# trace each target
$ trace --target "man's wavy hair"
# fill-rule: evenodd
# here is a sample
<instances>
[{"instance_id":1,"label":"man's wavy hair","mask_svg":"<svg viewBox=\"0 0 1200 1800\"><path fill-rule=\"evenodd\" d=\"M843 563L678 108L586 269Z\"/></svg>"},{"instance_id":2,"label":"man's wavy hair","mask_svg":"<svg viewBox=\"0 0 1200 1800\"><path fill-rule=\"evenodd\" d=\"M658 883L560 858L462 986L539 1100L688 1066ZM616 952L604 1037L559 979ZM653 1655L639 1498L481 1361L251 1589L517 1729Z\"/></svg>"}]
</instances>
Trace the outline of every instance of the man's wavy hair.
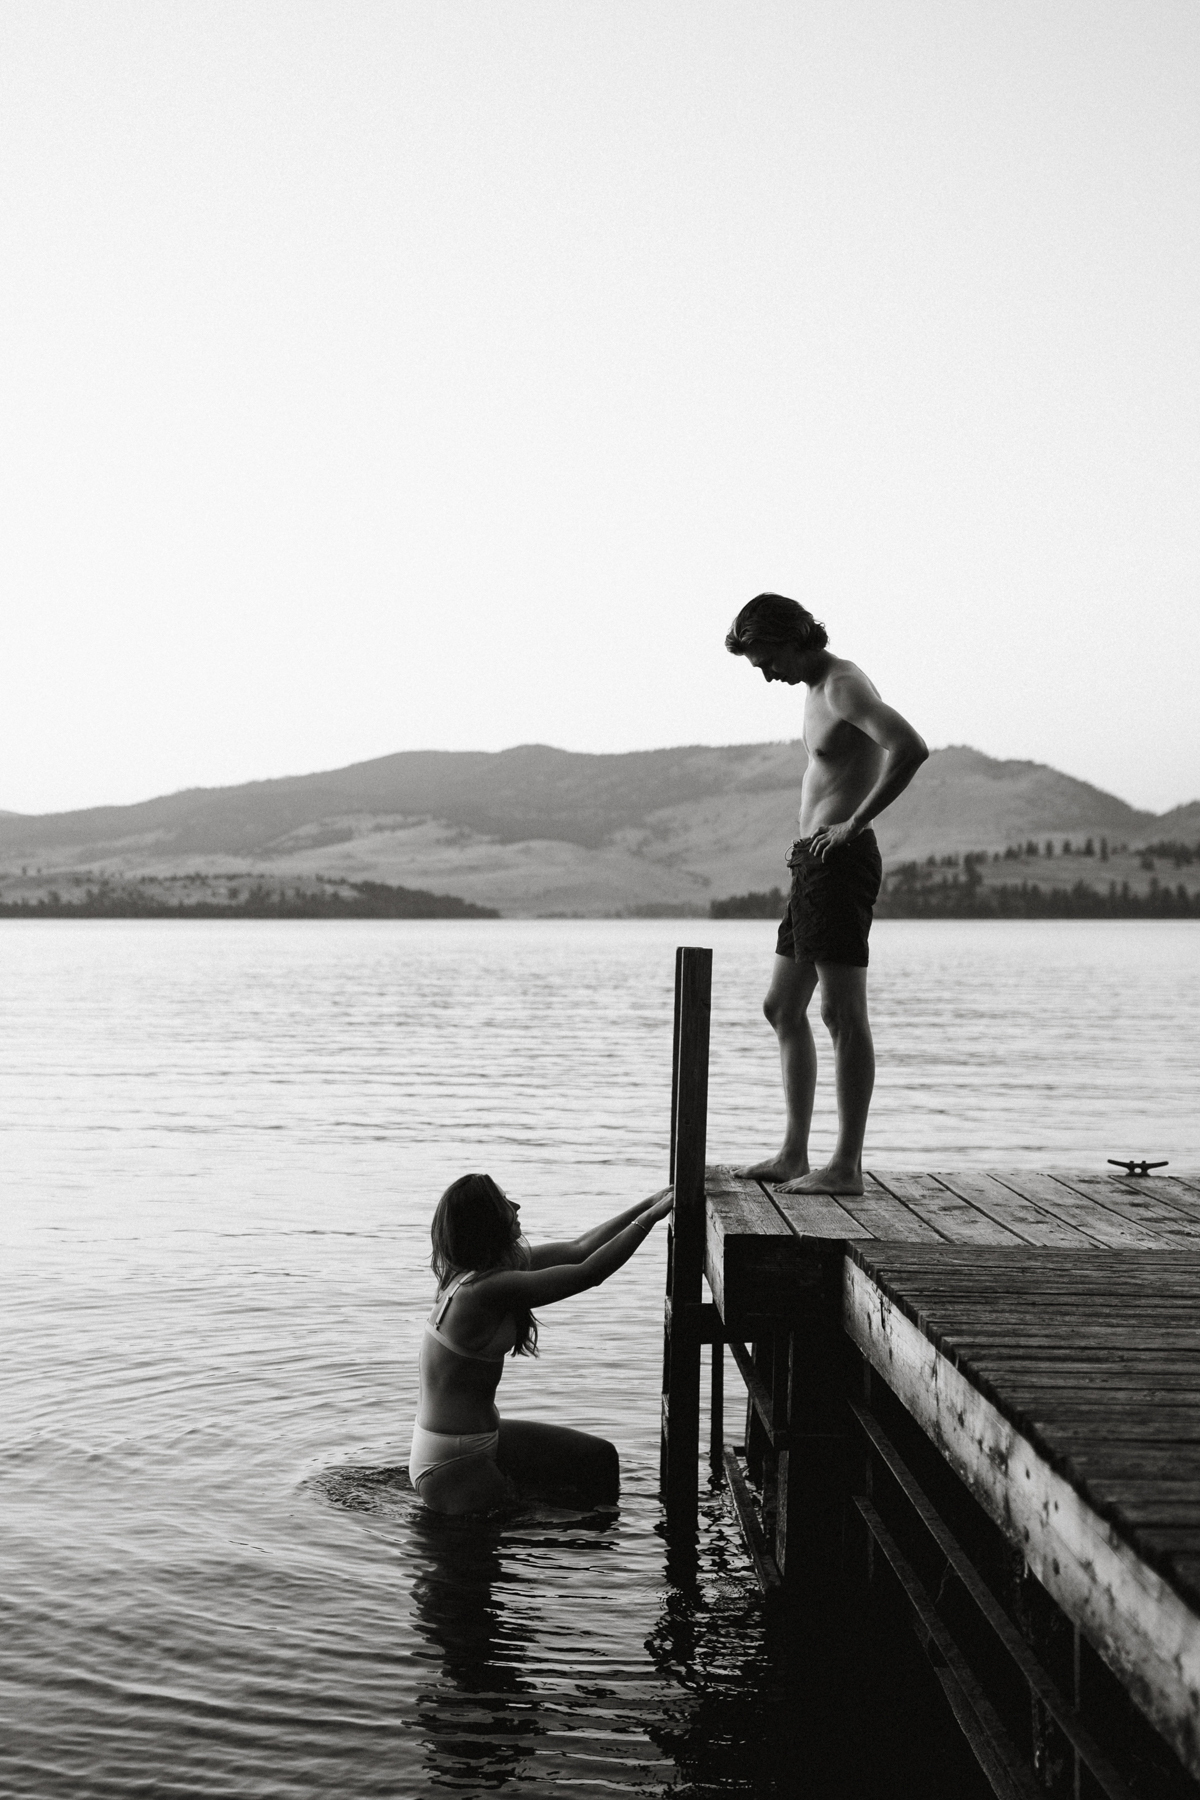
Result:
<instances>
[{"instance_id":1,"label":"man's wavy hair","mask_svg":"<svg viewBox=\"0 0 1200 1800\"><path fill-rule=\"evenodd\" d=\"M525 1268L527 1251L515 1233L513 1209L496 1182L488 1174L470 1173L451 1183L438 1202L431 1226L431 1266L440 1288L457 1272ZM537 1355L538 1324L530 1309L515 1309L517 1335L513 1355Z\"/></svg>"},{"instance_id":2,"label":"man's wavy hair","mask_svg":"<svg viewBox=\"0 0 1200 1800\"><path fill-rule=\"evenodd\" d=\"M752 649L790 644L805 652L825 649L828 641L826 627L796 601L775 593L761 593L748 602L738 613L724 642L729 653L745 656Z\"/></svg>"}]
</instances>

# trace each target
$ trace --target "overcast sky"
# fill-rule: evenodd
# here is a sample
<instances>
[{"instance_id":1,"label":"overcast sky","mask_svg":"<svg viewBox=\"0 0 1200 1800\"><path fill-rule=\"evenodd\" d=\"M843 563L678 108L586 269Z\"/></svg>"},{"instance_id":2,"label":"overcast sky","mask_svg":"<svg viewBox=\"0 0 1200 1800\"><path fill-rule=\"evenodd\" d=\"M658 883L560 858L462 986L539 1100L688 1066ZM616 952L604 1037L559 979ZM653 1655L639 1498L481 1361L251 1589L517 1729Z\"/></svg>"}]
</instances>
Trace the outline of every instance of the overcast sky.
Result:
<instances>
[{"instance_id":1,"label":"overcast sky","mask_svg":"<svg viewBox=\"0 0 1200 1800\"><path fill-rule=\"evenodd\" d=\"M803 691L769 688L721 645L735 608L763 587L800 597L929 740L1046 761L1156 810L1199 796L1200 9L1193 0L670 0L171 0L6 0L0 12L0 493L6 597L0 619L0 808L52 810L334 766L405 748L496 749L531 740L591 751L797 737Z\"/></svg>"}]
</instances>

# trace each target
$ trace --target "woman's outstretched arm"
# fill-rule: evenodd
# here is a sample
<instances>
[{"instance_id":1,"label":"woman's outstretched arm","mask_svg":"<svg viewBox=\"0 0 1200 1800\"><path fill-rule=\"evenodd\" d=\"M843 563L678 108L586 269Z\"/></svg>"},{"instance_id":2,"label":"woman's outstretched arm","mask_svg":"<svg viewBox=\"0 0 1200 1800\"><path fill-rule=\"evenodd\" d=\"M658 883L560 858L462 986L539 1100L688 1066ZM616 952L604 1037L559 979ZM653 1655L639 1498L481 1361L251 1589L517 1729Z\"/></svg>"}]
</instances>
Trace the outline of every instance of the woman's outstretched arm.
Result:
<instances>
[{"instance_id":1,"label":"woman's outstretched arm","mask_svg":"<svg viewBox=\"0 0 1200 1800\"><path fill-rule=\"evenodd\" d=\"M470 1311L479 1305L493 1312L546 1306L602 1283L620 1268L645 1241L655 1223L669 1214L673 1203L673 1190L668 1188L633 1210L632 1220L579 1262L524 1270L502 1270L482 1276L462 1292Z\"/></svg>"},{"instance_id":2,"label":"woman's outstretched arm","mask_svg":"<svg viewBox=\"0 0 1200 1800\"><path fill-rule=\"evenodd\" d=\"M638 1219L670 1190L665 1189L637 1203L605 1222L580 1235L575 1239L530 1246L530 1268L535 1270L583 1262L592 1254Z\"/></svg>"}]
</instances>

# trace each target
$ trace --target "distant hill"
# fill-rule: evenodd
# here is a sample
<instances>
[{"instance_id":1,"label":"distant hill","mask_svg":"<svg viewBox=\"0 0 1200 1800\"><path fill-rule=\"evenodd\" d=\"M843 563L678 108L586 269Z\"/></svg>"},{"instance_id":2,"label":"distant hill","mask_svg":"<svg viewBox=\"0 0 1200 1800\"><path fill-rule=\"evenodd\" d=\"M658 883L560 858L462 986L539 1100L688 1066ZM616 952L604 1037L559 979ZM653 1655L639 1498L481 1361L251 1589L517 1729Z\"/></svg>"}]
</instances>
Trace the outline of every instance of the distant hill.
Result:
<instances>
[{"instance_id":1,"label":"distant hill","mask_svg":"<svg viewBox=\"0 0 1200 1800\"><path fill-rule=\"evenodd\" d=\"M1194 842L1200 838L1200 801L1195 801L1177 807L1155 819L1153 834L1156 839Z\"/></svg>"},{"instance_id":2,"label":"distant hill","mask_svg":"<svg viewBox=\"0 0 1200 1800\"><path fill-rule=\"evenodd\" d=\"M116 875L268 876L276 881L325 874L349 882L374 881L450 895L515 914L707 911L711 898L774 887L785 879L781 857L791 837L805 752L797 742L677 748L615 755L585 755L532 744L500 752L406 752L328 772L173 794L133 805L36 816L0 813L0 869L28 882L89 870ZM1106 835L1114 842L1200 838L1200 800L1158 817L1039 763L995 760L966 746L936 750L911 787L878 823L878 834L887 864L970 849L992 850L1046 835Z\"/></svg>"},{"instance_id":3,"label":"distant hill","mask_svg":"<svg viewBox=\"0 0 1200 1800\"><path fill-rule=\"evenodd\" d=\"M160 853L282 854L313 841L334 820L343 839L354 835L349 820L369 818L438 819L506 843L549 837L596 848L622 827L639 825L648 814L736 788L746 791L772 790L797 782L796 747L779 745L705 746L611 755L586 755L532 744L500 752L404 752L333 771L218 788L188 790L133 805L30 817L0 814L0 856L52 845L99 846L140 843Z\"/></svg>"},{"instance_id":4,"label":"distant hill","mask_svg":"<svg viewBox=\"0 0 1200 1800\"><path fill-rule=\"evenodd\" d=\"M889 861L963 848L1002 848L1030 837L1095 833L1132 840L1150 831L1158 834L1163 821L1091 785L1032 761L996 760L966 746L953 746L934 752L909 789L881 819L878 830L885 857Z\"/></svg>"}]
</instances>

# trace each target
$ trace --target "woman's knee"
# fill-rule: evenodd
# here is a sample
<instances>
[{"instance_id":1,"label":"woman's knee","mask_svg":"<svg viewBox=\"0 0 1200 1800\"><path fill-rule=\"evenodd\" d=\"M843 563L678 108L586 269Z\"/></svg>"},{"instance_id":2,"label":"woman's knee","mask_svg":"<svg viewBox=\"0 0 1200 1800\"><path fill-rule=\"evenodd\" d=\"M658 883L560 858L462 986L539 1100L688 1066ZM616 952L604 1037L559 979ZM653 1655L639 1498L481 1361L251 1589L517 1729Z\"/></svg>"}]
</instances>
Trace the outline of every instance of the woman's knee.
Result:
<instances>
[{"instance_id":1,"label":"woman's knee","mask_svg":"<svg viewBox=\"0 0 1200 1800\"><path fill-rule=\"evenodd\" d=\"M598 1437L590 1439L587 1484L602 1499L616 1498L620 1487L620 1464L617 1449L610 1441Z\"/></svg>"},{"instance_id":2,"label":"woman's knee","mask_svg":"<svg viewBox=\"0 0 1200 1800\"><path fill-rule=\"evenodd\" d=\"M530 1493L582 1492L598 1500L615 1498L619 1490L619 1458L615 1445L601 1437L575 1429L520 1421L501 1421L499 1463L523 1491Z\"/></svg>"}]
</instances>

